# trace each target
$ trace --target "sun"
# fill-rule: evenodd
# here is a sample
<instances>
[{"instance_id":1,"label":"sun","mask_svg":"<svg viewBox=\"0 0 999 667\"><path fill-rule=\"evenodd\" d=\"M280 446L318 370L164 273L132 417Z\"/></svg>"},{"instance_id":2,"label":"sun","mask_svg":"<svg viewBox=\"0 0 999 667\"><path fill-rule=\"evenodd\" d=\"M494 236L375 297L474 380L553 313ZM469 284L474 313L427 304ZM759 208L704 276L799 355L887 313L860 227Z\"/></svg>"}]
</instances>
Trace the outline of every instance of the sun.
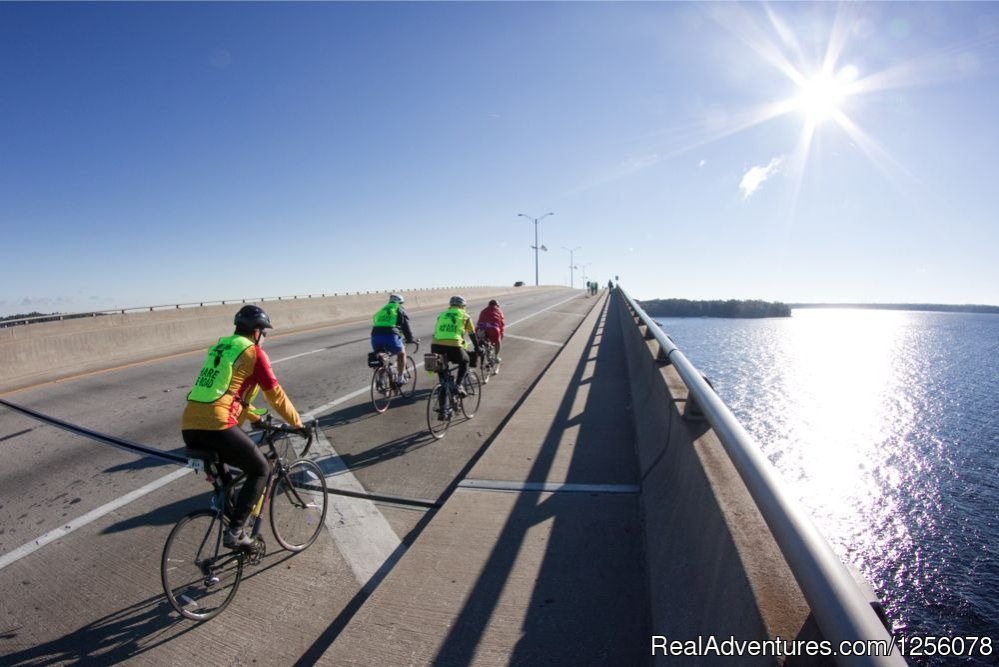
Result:
<instances>
[{"instance_id":1,"label":"sun","mask_svg":"<svg viewBox=\"0 0 999 667\"><path fill-rule=\"evenodd\" d=\"M853 91L853 85L857 75L857 70L852 66L845 66L835 75L825 72L800 80L798 94L793 101L793 106L805 115L807 122L813 125L818 125L827 120L841 116L841 107L847 98Z\"/></svg>"}]
</instances>

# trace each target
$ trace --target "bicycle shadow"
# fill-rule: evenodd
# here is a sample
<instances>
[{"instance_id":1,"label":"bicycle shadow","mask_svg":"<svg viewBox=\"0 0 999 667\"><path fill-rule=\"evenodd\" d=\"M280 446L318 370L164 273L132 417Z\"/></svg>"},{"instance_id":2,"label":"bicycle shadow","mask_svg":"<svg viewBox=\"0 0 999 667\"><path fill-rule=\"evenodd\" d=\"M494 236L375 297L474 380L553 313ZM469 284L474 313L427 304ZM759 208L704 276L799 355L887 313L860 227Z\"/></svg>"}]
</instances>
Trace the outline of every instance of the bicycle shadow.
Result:
<instances>
[{"instance_id":1,"label":"bicycle shadow","mask_svg":"<svg viewBox=\"0 0 999 667\"><path fill-rule=\"evenodd\" d=\"M152 597L115 612L54 640L3 656L2 661L4 665L14 666L48 664L113 664L141 655L196 628L195 624L188 625L175 615L164 596Z\"/></svg>"},{"instance_id":2,"label":"bicycle shadow","mask_svg":"<svg viewBox=\"0 0 999 667\"><path fill-rule=\"evenodd\" d=\"M371 466L415 451L437 441L425 432L417 432L378 445L360 453L352 454L342 454L336 457L327 457L316 460L326 475L333 475L343 472L344 465L347 470L354 470ZM343 463L336 463L336 459Z\"/></svg>"},{"instance_id":3,"label":"bicycle shadow","mask_svg":"<svg viewBox=\"0 0 999 667\"><path fill-rule=\"evenodd\" d=\"M336 428L362 422L380 415L375 411L371 405L370 400L359 404L349 406L337 411L326 414L318 418L320 428Z\"/></svg>"},{"instance_id":4,"label":"bicycle shadow","mask_svg":"<svg viewBox=\"0 0 999 667\"><path fill-rule=\"evenodd\" d=\"M182 517L194 510L208 508L213 493L210 489L202 493L165 505L157 507L149 512L128 518L105 527L100 533L104 534L111 534L147 526L172 526Z\"/></svg>"},{"instance_id":5,"label":"bicycle shadow","mask_svg":"<svg viewBox=\"0 0 999 667\"><path fill-rule=\"evenodd\" d=\"M0 657L0 663L10 667L45 664L115 664L136 657L176 639L202 626L178 615L163 595L157 595L112 613L85 626L51 641ZM268 547L279 549L267 554L261 564L244 571L243 583L282 565L297 554L282 550L273 542L268 542ZM10 640L16 638L16 632L1 634L0 639Z\"/></svg>"},{"instance_id":6,"label":"bicycle shadow","mask_svg":"<svg viewBox=\"0 0 999 667\"><path fill-rule=\"evenodd\" d=\"M426 399L430 392L430 388L417 387L410 397L393 396L388 410L384 413L378 413L371 404L370 399L318 417L319 427L324 428L337 428L359 423L391 413L394 408L417 403Z\"/></svg>"}]
</instances>

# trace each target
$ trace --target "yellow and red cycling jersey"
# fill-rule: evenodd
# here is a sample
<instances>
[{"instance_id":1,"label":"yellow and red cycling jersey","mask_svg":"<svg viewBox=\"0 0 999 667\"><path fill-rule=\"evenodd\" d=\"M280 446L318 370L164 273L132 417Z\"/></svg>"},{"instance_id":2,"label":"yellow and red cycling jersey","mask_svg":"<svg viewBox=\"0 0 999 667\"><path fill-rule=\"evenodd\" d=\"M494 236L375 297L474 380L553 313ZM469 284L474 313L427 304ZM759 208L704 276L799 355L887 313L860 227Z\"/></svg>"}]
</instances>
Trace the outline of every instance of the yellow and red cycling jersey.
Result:
<instances>
[{"instance_id":1,"label":"yellow and red cycling jersey","mask_svg":"<svg viewBox=\"0 0 999 667\"><path fill-rule=\"evenodd\" d=\"M182 430L224 430L243 423L247 419L254 421L258 420L247 408L257 388L262 391L267 401L283 420L293 426L300 428L302 424L299 414L279 384L266 354L260 346L255 344L247 348L234 363L232 377L228 389L224 395L213 403L204 403L188 401L182 417Z\"/></svg>"}]
</instances>

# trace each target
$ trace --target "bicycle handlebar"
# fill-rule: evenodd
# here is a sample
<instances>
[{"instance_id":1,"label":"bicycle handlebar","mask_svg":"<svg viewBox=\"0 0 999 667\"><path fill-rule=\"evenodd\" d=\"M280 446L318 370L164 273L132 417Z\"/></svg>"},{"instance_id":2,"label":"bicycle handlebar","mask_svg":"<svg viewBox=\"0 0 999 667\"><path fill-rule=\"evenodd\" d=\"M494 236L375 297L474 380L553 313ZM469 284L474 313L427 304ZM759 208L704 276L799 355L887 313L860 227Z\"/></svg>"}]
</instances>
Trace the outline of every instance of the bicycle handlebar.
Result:
<instances>
[{"instance_id":1,"label":"bicycle handlebar","mask_svg":"<svg viewBox=\"0 0 999 667\"><path fill-rule=\"evenodd\" d=\"M273 447L273 438L267 438L266 435L279 433L288 434L300 434L301 430L283 422L276 422L271 414L267 414L252 426L265 432L265 438ZM301 453L303 457L307 454L314 441L318 439L318 419L314 418L307 421L303 421L303 427L309 434L306 440L306 444Z\"/></svg>"}]
</instances>

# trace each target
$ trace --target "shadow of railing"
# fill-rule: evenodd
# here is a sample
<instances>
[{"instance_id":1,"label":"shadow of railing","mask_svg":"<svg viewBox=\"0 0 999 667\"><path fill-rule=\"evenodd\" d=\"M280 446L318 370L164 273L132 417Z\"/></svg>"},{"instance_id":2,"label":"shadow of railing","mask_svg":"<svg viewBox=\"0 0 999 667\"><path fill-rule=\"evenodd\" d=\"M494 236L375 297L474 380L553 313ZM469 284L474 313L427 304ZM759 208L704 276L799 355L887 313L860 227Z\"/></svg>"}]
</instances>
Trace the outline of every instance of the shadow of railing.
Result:
<instances>
[{"instance_id":1,"label":"shadow of railing","mask_svg":"<svg viewBox=\"0 0 999 667\"><path fill-rule=\"evenodd\" d=\"M528 532L548 520L553 523L531 597L524 614L520 637L508 664L647 664L646 650L649 628L637 495L632 494L520 492L480 574L434 660L434 665L466 665L472 663L525 545ZM566 484L635 484L637 477L627 400L619 329L607 325L607 306L605 302L598 326L592 331L528 475L526 482L546 481L568 430L577 428ZM576 414L575 404L585 391L585 409Z\"/></svg>"}]
</instances>

